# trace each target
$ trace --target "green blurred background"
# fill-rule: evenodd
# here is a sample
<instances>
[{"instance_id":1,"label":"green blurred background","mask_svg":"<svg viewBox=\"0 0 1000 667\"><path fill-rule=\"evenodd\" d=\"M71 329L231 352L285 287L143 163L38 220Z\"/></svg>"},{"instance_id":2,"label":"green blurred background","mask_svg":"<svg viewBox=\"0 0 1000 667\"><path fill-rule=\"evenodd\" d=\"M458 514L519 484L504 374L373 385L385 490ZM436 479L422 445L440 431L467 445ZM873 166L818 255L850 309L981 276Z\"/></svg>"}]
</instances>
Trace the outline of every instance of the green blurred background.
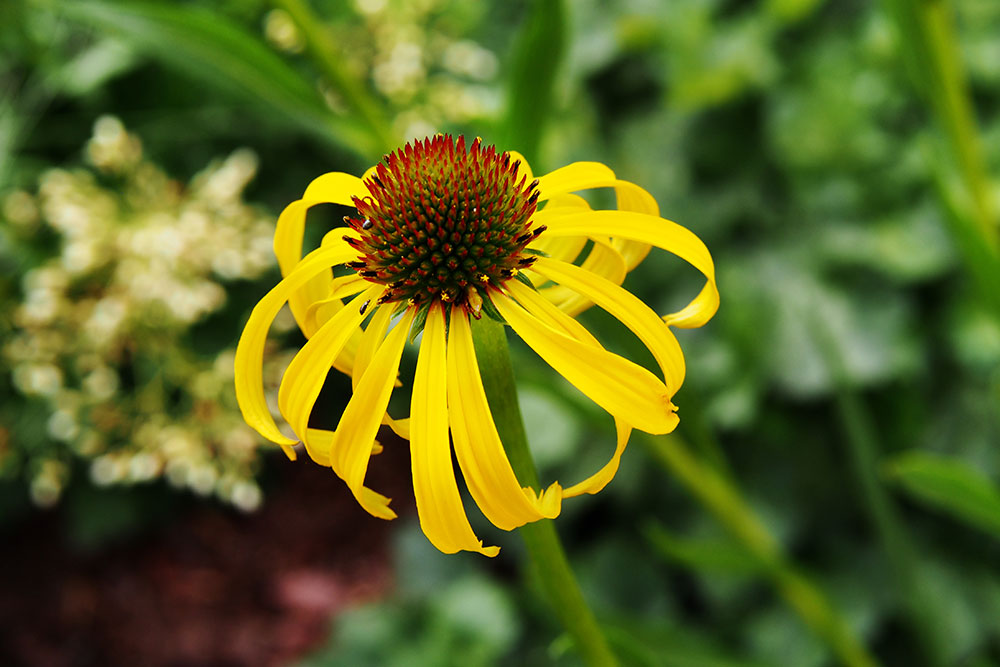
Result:
<instances>
[{"instance_id":1,"label":"green blurred background","mask_svg":"<svg viewBox=\"0 0 1000 667\"><path fill-rule=\"evenodd\" d=\"M714 253L722 296L720 313L702 330L679 332L688 362L677 434L654 439L636 433L615 481L599 495L567 502L557 525L588 598L624 664L723 666L869 664L1000 666L1000 275L995 174L1000 173L1000 4L992 0L688 0L460 2L456 0L221 0L163 3L79 0L4 0L0 9L0 663L14 665L574 665L580 662L537 590L518 539L472 517L480 536L504 549L496 560L439 554L420 535L408 489L407 444L388 436L373 479L392 494L403 518L388 525L365 514L329 470L285 460L242 423L232 391L232 350L251 307L279 277L270 247L275 215L321 172L361 173L399 143L439 131L468 134L527 155L538 174L577 160L598 160L653 193L665 216L694 230ZM572 483L599 467L614 448L612 421L515 342L521 406L542 478ZM625 283L660 313L686 303L701 287L697 274L665 253L653 253ZM302 340L289 316L277 321L264 372L272 387ZM649 364L648 353L612 319L593 309L580 317L608 346ZM313 419L328 426L347 400L350 382L333 374ZM312 243L345 213L329 205L309 214Z\"/></svg>"}]
</instances>

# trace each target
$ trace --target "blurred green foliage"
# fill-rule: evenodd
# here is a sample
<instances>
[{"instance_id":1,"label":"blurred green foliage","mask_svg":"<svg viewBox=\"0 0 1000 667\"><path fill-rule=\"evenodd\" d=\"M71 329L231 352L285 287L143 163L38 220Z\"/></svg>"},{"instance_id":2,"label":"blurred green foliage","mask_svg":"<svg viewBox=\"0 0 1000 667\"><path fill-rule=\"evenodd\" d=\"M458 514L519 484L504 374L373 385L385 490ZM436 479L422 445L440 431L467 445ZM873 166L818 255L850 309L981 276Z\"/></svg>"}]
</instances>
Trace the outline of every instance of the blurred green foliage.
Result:
<instances>
[{"instance_id":1,"label":"blurred green foliage","mask_svg":"<svg viewBox=\"0 0 1000 667\"><path fill-rule=\"evenodd\" d=\"M976 202L1000 193L1000 6L992 0L922 3L955 23L902 16L908 4L821 0L460 3L455 0L314 0L308 4L251 0L170 3L20 0L0 4L0 129L1 265L0 467L9 496L32 488L36 502L52 502L76 469L97 477L109 453L130 452L116 481L139 482L164 472L169 459L139 432L197 422L182 458L214 468L211 491L252 482L260 463L253 440L233 456L213 431L239 422L222 368L243 317L275 277L265 264L236 275L211 265L181 271L224 289L225 301L174 321L136 309L111 348L78 352L80 314L48 315L65 340L38 362L40 327L24 317L54 300L75 312L114 288L114 271L129 257L101 253L93 269L58 278L72 254L73 227L51 209L66 200L123 237L161 213L179 231L186 207L212 206L216 195L200 199L206 181L252 154L260 159L257 178L230 191L230 214L211 213L219 257L258 248L258 229L321 172L362 172L394 136L402 140L440 130L478 135L530 153L538 174L573 160L599 160L654 193L665 215L698 232L715 256L723 305L708 327L681 334L689 367L673 446L690 458L669 460L634 442L615 481L599 495L568 503L557 525L587 593L623 662L640 665L826 665L838 660L836 632L853 633L884 665L1000 665L1000 340L995 223ZM521 548L515 536L475 528L505 549L497 562L434 553L403 520L398 530L396 595L337 618L330 645L305 665L576 664L576 657L537 595L538 584L511 573ZM572 483L602 464L614 446L611 421L515 343L520 399L542 477ZM697 277L663 254L654 254L629 276L627 286L661 313L683 303L699 288ZM591 310L581 318L608 346L644 360L642 347L605 314ZM93 152L111 113L121 154L142 143L128 170L106 167ZM27 362L53 370L72 394L73 431L58 397L18 368ZM85 383L99 369L132 383L112 400ZM139 454L160 457L151 476L128 473ZM108 403L118 414L115 430L100 427L93 410ZM166 393L153 403L131 406L158 382ZM139 162L157 184L153 189L137 182ZM240 474L222 484L227 459ZM91 450L86 432L109 441ZM92 511L133 519L91 502Z\"/></svg>"}]
</instances>

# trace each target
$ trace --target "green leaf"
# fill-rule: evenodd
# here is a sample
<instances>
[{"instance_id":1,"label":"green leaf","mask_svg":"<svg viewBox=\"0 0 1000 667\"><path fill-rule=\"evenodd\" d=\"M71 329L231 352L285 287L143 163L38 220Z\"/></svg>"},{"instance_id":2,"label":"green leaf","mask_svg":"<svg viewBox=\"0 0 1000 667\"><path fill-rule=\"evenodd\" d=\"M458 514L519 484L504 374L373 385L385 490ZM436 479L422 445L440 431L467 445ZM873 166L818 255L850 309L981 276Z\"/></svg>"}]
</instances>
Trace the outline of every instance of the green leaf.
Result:
<instances>
[{"instance_id":1,"label":"green leaf","mask_svg":"<svg viewBox=\"0 0 1000 667\"><path fill-rule=\"evenodd\" d=\"M659 522L651 521L644 526L643 531L648 541L657 553L667 559L678 563L695 571L706 573L744 575L762 571L760 560L739 543L729 540L684 538L674 535Z\"/></svg>"},{"instance_id":2,"label":"green leaf","mask_svg":"<svg viewBox=\"0 0 1000 667\"><path fill-rule=\"evenodd\" d=\"M1000 489L982 473L962 461L920 452L909 452L897 457L885 466L886 473L914 498L945 512L960 520L1000 538Z\"/></svg>"},{"instance_id":3,"label":"green leaf","mask_svg":"<svg viewBox=\"0 0 1000 667\"><path fill-rule=\"evenodd\" d=\"M289 66L253 35L223 15L192 6L157 3L115 3L59 0L52 5L64 16L120 37L138 50L207 85L249 103L248 109L266 118L276 113L333 143L350 149L362 156L376 152L374 138L354 119L334 116L310 82Z\"/></svg>"},{"instance_id":4,"label":"green leaf","mask_svg":"<svg viewBox=\"0 0 1000 667\"><path fill-rule=\"evenodd\" d=\"M693 627L662 619L653 619L635 614L622 614L603 618L603 626L623 666L636 667L763 667L768 664L772 664L730 653L711 637Z\"/></svg>"},{"instance_id":5,"label":"green leaf","mask_svg":"<svg viewBox=\"0 0 1000 667\"><path fill-rule=\"evenodd\" d=\"M544 124L551 112L554 82L565 48L565 10L561 0L535 0L523 25L523 30L515 42L509 73L508 103L499 143L503 149L520 151L531 164L537 161Z\"/></svg>"}]
</instances>

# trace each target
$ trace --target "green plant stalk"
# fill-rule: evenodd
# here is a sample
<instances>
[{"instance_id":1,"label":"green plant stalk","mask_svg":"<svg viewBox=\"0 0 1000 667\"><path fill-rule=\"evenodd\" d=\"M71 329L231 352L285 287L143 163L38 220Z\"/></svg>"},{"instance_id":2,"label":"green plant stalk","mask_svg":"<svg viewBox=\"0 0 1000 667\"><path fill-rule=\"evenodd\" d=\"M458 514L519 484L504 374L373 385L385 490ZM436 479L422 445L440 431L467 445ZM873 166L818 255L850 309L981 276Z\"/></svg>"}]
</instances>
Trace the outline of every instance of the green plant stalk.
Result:
<instances>
[{"instance_id":1,"label":"green plant stalk","mask_svg":"<svg viewBox=\"0 0 1000 667\"><path fill-rule=\"evenodd\" d=\"M924 649L925 663L939 667L948 664L945 647L948 640L941 634L944 627L936 617L937 602L924 585L919 573L916 552L892 501L878 477L878 455L879 449L869 415L854 392L845 383L840 383L837 395L837 406L848 444L855 476L861 488L864 501L888 559L902 597L903 609L909 619L913 634Z\"/></svg>"},{"instance_id":2,"label":"green plant stalk","mask_svg":"<svg viewBox=\"0 0 1000 667\"><path fill-rule=\"evenodd\" d=\"M848 446L851 463L864 503L890 565L905 614L915 641L922 645L925 664L940 667L947 664L946 651L947 639L941 633L945 626L937 618L937 604L920 577L916 553L909 535L890 497L878 477L878 461L880 449L870 417L850 385L844 363L832 336L816 313L811 313L811 330L820 347L837 388L837 408Z\"/></svg>"},{"instance_id":3,"label":"green plant stalk","mask_svg":"<svg viewBox=\"0 0 1000 667\"><path fill-rule=\"evenodd\" d=\"M562 624L574 641L586 664L596 667L614 666L618 664L608 645L603 633L585 600L569 565L565 552L551 520L545 519L523 526L519 530L527 548L537 578ZM485 317L473 323L473 334L476 353L489 405L500 436L517 477L522 484L538 488L538 477L528 445L518 403L512 365L503 325Z\"/></svg>"},{"instance_id":4,"label":"green plant stalk","mask_svg":"<svg viewBox=\"0 0 1000 667\"><path fill-rule=\"evenodd\" d=\"M339 57L329 37L326 33L324 24L311 8L305 0L272 0L272 4L288 13L302 35L308 52L334 88L341 96L350 110L365 121L385 153L399 145L399 139L392 130L380 105L348 71L343 65L343 59Z\"/></svg>"},{"instance_id":5,"label":"green plant stalk","mask_svg":"<svg viewBox=\"0 0 1000 667\"><path fill-rule=\"evenodd\" d=\"M827 643L842 663L851 667L874 667L878 664L854 635L848 624L832 606L821 591L806 577L794 569L785 559L779 545L733 485L711 467L692 455L677 435L655 437L642 434L640 440L650 453L684 485L759 561L779 592L815 634Z\"/></svg>"},{"instance_id":6,"label":"green plant stalk","mask_svg":"<svg viewBox=\"0 0 1000 667\"><path fill-rule=\"evenodd\" d=\"M896 24L905 61L918 92L924 96L944 134L962 177L974 210L975 223L982 239L994 249L998 248L996 211L992 200L990 183L967 82L961 61L952 9L945 0L885 0L891 17Z\"/></svg>"}]
</instances>

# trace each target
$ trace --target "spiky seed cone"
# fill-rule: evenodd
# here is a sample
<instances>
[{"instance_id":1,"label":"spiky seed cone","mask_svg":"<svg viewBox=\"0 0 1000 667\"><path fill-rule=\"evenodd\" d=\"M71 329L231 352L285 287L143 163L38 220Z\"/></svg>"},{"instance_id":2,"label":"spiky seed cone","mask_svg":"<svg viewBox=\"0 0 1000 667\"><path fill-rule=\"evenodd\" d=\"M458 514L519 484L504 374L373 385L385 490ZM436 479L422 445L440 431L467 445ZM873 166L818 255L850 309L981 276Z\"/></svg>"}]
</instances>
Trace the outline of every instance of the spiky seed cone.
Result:
<instances>
[{"instance_id":1,"label":"spiky seed cone","mask_svg":"<svg viewBox=\"0 0 1000 667\"><path fill-rule=\"evenodd\" d=\"M406 301L411 305L427 306L437 299L448 307L459 305L469 308L477 317L489 286L499 287L532 261L524 248L543 230L530 228L538 197L536 180L527 185L525 177L517 178L518 163L477 138L467 147L463 136L438 135L410 144L386 156L366 182L371 197L353 198L359 217L346 220L360 235L352 244L362 255L352 266L367 280L389 286L380 303Z\"/></svg>"}]
</instances>

